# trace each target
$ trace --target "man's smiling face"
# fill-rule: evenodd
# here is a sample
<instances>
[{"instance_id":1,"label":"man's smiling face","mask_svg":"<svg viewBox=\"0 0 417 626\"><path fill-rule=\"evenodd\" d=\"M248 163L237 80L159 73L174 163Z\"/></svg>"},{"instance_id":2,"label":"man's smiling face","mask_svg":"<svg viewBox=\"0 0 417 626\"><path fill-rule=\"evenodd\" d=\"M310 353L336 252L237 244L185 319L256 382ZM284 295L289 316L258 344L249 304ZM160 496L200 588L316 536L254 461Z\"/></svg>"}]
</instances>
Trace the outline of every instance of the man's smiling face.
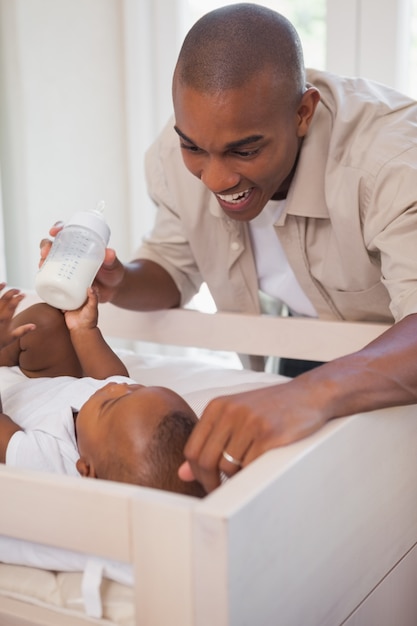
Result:
<instances>
[{"instance_id":1,"label":"man's smiling face","mask_svg":"<svg viewBox=\"0 0 417 626\"><path fill-rule=\"evenodd\" d=\"M308 107L304 106L304 100L308 100L308 91L304 94L298 107L289 105L284 93L280 98L280 90L273 86L270 73L266 71L249 80L242 88L206 93L174 82L173 97L176 122L175 129L179 137L184 162L187 168L215 194L222 209L231 218L241 221L249 221L256 217L271 198L285 198L291 181L302 139L307 131L309 123L306 119Z\"/></svg>"}]
</instances>

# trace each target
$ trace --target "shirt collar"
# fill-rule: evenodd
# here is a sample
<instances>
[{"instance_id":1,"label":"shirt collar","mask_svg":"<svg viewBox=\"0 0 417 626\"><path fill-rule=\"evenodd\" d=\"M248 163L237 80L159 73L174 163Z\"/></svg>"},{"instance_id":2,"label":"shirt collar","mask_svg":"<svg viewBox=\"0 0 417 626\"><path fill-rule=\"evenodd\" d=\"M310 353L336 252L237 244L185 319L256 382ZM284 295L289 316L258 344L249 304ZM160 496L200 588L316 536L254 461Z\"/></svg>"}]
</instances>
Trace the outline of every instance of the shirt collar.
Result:
<instances>
[{"instance_id":1,"label":"shirt collar","mask_svg":"<svg viewBox=\"0 0 417 626\"><path fill-rule=\"evenodd\" d=\"M325 194L325 175L328 156L331 117L327 115L325 107L319 102L307 135L303 141L296 170L287 197L286 209L281 217L280 223L284 223L286 214L298 216L317 218L328 218L329 214Z\"/></svg>"}]
</instances>

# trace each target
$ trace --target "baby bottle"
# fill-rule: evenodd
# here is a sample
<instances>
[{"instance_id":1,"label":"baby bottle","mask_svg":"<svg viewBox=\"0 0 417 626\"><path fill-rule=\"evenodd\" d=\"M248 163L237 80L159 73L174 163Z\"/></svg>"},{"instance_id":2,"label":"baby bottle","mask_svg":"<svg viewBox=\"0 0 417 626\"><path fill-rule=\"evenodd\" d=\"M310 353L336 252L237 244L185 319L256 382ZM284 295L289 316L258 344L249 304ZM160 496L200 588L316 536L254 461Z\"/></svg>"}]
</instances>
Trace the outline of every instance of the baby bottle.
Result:
<instances>
[{"instance_id":1,"label":"baby bottle","mask_svg":"<svg viewBox=\"0 0 417 626\"><path fill-rule=\"evenodd\" d=\"M100 202L94 210L76 212L55 238L49 253L36 276L35 283L35 288L39 296L47 303L54 307L64 310L74 310L83 305L87 297L87 291L104 259L106 249L110 236L110 230L103 216L104 203Z\"/></svg>"}]
</instances>

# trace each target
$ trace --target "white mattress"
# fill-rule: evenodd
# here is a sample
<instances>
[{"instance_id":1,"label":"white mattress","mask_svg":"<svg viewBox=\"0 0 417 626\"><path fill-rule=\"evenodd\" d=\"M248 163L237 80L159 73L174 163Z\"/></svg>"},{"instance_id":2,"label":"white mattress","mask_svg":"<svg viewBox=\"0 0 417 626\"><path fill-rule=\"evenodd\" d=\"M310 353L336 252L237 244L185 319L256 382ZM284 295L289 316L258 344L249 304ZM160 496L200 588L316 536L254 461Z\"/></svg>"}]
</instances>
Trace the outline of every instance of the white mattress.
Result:
<instances>
[{"instance_id":1,"label":"white mattress","mask_svg":"<svg viewBox=\"0 0 417 626\"><path fill-rule=\"evenodd\" d=\"M133 599L133 588L104 578L101 584L99 604L92 594L89 599L90 603L88 607L89 617L85 609L85 602L86 594L82 587L83 583L83 574L78 572L55 572L22 566L0 564L0 606L3 598L12 598L56 610L59 614L85 616L86 624L95 623L97 618L101 618L100 624L117 624L121 626L134 626L135 622Z\"/></svg>"}]
</instances>

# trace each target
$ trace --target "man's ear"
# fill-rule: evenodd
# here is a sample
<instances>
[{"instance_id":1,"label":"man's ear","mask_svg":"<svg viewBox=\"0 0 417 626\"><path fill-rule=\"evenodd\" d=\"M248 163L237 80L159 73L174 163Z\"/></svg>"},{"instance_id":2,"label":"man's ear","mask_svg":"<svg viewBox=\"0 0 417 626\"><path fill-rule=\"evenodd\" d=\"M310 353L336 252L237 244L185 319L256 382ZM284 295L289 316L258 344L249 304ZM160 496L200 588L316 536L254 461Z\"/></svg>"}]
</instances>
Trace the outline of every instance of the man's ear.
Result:
<instances>
[{"instance_id":1,"label":"man's ear","mask_svg":"<svg viewBox=\"0 0 417 626\"><path fill-rule=\"evenodd\" d=\"M298 124L298 137L303 137L306 135L312 120L317 106L320 99L320 93L315 87L309 87L303 95L297 112Z\"/></svg>"},{"instance_id":2,"label":"man's ear","mask_svg":"<svg viewBox=\"0 0 417 626\"><path fill-rule=\"evenodd\" d=\"M76 468L80 475L84 477L88 477L97 478L93 465L88 462L84 457L80 457L77 461L76 464Z\"/></svg>"}]
</instances>

